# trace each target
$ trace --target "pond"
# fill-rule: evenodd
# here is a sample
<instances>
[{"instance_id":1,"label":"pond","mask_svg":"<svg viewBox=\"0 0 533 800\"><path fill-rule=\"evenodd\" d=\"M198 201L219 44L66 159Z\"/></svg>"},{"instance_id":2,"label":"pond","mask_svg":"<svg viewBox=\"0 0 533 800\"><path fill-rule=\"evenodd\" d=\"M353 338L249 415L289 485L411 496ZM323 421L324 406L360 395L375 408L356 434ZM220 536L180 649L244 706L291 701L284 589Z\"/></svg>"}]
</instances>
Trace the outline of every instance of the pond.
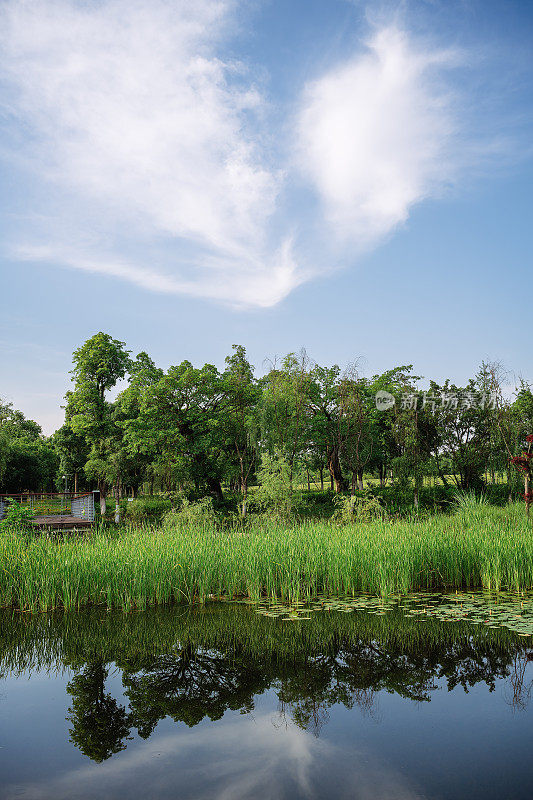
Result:
<instances>
[{"instance_id":1,"label":"pond","mask_svg":"<svg viewBox=\"0 0 533 800\"><path fill-rule=\"evenodd\" d=\"M418 597L410 608L389 605L384 613L367 598L353 614L339 604L315 605L312 613L255 607L251 604L221 603L126 613L101 610L47 614L0 613L0 799L46 800L213 798L220 800L304 798L341 800L504 799L531 798L533 781L533 710L529 701L533 677L533 652L527 631L508 625L481 625L475 598L462 615L433 599L432 614L420 613L427 605Z\"/></svg>"}]
</instances>

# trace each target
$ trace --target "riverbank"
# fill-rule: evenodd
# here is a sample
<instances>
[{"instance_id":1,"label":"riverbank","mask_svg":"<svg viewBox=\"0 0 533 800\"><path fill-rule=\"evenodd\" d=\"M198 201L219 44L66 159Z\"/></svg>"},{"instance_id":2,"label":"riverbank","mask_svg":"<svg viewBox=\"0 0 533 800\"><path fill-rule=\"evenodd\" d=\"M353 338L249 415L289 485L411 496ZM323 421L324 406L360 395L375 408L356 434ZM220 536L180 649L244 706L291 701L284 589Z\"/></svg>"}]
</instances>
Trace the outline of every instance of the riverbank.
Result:
<instances>
[{"instance_id":1,"label":"riverbank","mask_svg":"<svg viewBox=\"0 0 533 800\"><path fill-rule=\"evenodd\" d=\"M533 590L533 527L526 519L522 504L513 504L500 509L483 505L419 521L378 521L366 524L336 525L320 522L287 525L266 521L244 530L222 531L210 526L178 527L168 530L152 528L126 528L116 532L97 531L93 534L59 540L23 534L3 527L0 536L0 606L32 611L45 611L57 608L75 609L91 605L125 609L142 608L158 604L203 602L210 597L246 597L257 601L262 595L292 601L320 595L342 596L363 592L386 596L426 589L510 589L520 591Z\"/></svg>"}]
</instances>

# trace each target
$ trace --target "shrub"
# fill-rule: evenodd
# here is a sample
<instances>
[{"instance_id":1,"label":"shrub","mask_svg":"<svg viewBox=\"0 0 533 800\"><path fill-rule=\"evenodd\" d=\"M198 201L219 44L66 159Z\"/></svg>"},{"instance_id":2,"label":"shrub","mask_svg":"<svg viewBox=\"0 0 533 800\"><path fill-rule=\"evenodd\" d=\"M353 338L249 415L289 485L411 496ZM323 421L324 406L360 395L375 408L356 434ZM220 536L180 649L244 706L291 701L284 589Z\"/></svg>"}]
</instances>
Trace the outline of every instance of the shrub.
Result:
<instances>
[{"instance_id":1,"label":"shrub","mask_svg":"<svg viewBox=\"0 0 533 800\"><path fill-rule=\"evenodd\" d=\"M268 454L263 455L261 470L257 473L260 485L255 493L254 500L260 510L270 516L281 519L290 519L294 511L294 498L290 478L290 468L283 456L277 453L272 456Z\"/></svg>"},{"instance_id":2,"label":"shrub","mask_svg":"<svg viewBox=\"0 0 533 800\"><path fill-rule=\"evenodd\" d=\"M378 498L366 489L365 491L352 495L340 494L334 499L335 511L332 518L334 521L346 524L356 522L368 522L383 518L384 514L384 510Z\"/></svg>"},{"instance_id":3,"label":"shrub","mask_svg":"<svg viewBox=\"0 0 533 800\"><path fill-rule=\"evenodd\" d=\"M329 490L301 490L294 493L293 503L294 510L301 516L329 518L332 514L334 510L334 499L336 496L334 492Z\"/></svg>"},{"instance_id":4,"label":"shrub","mask_svg":"<svg viewBox=\"0 0 533 800\"><path fill-rule=\"evenodd\" d=\"M23 505L17 502L11 502L5 514L3 521L8 526L15 529L24 529L29 527L34 516L32 509L28 506Z\"/></svg>"},{"instance_id":5,"label":"shrub","mask_svg":"<svg viewBox=\"0 0 533 800\"><path fill-rule=\"evenodd\" d=\"M190 502L186 499L183 500L180 508L172 509L165 514L163 518L163 528L168 529L185 526L191 527L214 526L218 523L218 516L214 508L212 497L205 497L200 500L195 502Z\"/></svg>"},{"instance_id":6,"label":"shrub","mask_svg":"<svg viewBox=\"0 0 533 800\"><path fill-rule=\"evenodd\" d=\"M125 517L135 523L142 523L159 524L167 512L171 510L172 506L171 500L163 498L151 497L139 497L131 501L127 501L124 505L125 511Z\"/></svg>"}]
</instances>

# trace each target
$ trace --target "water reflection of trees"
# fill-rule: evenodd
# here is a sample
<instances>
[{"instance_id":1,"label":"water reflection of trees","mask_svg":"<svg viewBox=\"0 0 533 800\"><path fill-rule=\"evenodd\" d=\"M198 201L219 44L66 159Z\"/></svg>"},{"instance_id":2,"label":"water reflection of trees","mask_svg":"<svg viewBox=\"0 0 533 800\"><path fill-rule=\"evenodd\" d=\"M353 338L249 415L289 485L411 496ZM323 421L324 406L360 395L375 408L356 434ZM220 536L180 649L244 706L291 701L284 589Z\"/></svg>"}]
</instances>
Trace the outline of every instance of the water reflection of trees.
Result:
<instances>
[{"instance_id":1,"label":"water reflection of trees","mask_svg":"<svg viewBox=\"0 0 533 800\"><path fill-rule=\"evenodd\" d=\"M99 661L87 664L67 685L67 691L72 697L72 703L67 719L71 724L70 739L82 753L98 763L103 761L126 747L125 742L131 729L129 715L123 705L119 705L115 698L105 691L105 683L108 676L108 669Z\"/></svg>"},{"instance_id":2,"label":"water reflection of trees","mask_svg":"<svg viewBox=\"0 0 533 800\"><path fill-rule=\"evenodd\" d=\"M204 719L219 720L226 711L252 712L255 697L270 689L278 696L280 718L318 735L335 704L372 714L376 697L385 690L412 702L428 702L438 686L468 689L483 682L492 692L498 679L506 679L506 697L516 710L526 707L532 687L526 680L527 648L509 632L482 629L462 623L452 626L437 621L420 624L396 614L373 619L368 615L318 615L306 624L286 625L261 618L248 609L232 606L178 614L174 611L125 615L82 614L75 621L65 614L42 623L42 617L3 623L0 634L3 656L0 660L0 671L39 667L72 669L75 673L66 688L72 699L68 716L71 740L87 757L100 762L123 749L134 731L147 739L165 716L191 727ZM108 690L106 682L112 662L120 669L126 704L121 704Z\"/></svg>"}]
</instances>

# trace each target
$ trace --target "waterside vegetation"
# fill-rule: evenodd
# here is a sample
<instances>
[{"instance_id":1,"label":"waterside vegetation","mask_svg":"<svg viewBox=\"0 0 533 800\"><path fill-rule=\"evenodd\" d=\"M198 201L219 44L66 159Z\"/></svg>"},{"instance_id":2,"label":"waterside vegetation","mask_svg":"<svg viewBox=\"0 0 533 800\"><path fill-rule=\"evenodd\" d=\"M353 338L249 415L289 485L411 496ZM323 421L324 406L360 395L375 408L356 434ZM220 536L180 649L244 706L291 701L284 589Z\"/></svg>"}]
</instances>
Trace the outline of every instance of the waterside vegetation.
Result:
<instances>
[{"instance_id":1,"label":"waterside vegetation","mask_svg":"<svg viewBox=\"0 0 533 800\"><path fill-rule=\"evenodd\" d=\"M510 504L501 508L466 502L454 514L433 516L417 521L376 519L370 522L339 524L309 520L298 524L265 518L246 526L223 529L213 523L181 520L168 527L123 527L115 531L103 528L88 536L71 537L59 540L44 536L38 537L5 527L0 538L0 605L25 610L77 609L91 604L128 610L169 603L203 603L210 598L279 599L292 602L306 600L321 595L344 597L364 592L386 597L418 590L478 588L521 591L533 589L533 539L530 525L520 504Z\"/></svg>"}]
</instances>

